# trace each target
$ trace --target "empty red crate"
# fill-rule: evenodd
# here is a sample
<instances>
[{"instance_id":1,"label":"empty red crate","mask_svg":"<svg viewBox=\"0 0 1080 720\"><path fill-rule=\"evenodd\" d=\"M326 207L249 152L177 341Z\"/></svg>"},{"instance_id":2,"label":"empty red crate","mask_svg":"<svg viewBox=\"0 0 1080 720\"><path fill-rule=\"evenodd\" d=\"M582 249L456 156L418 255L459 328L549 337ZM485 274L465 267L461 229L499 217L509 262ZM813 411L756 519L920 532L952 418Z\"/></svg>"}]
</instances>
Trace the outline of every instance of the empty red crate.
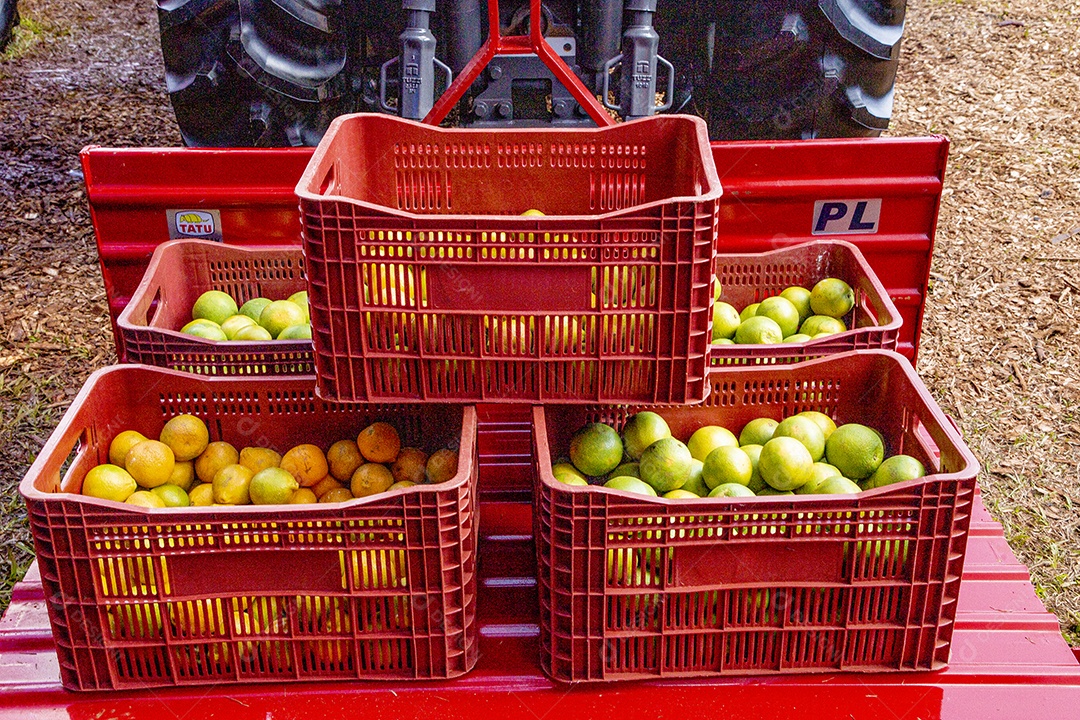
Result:
<instances>
[{"instance_id":1,"label":"empty red crate","mask_svg":"<svg viewBox=\"0 0 1080 720\"><path fill-rule=\"evenodd\" d=\"M402 680L454 678L470 670L478 658L476 616L477 473L475 408L459 406L339 406L316 398L313 377L209 378L139 365L106 368L91 376L21 483L57 646L62 684L71 690L130 689L181 685L345 679ZM212 440L285 449L307 441L327 448L333 441L353 436L375 419L394 424L405 440L423 444L428 451L447 446L459 448L458 474L436 487L423 485L339 504L148 509L77 495L88 469L107 460L108 444L123 429L137 429L155 438L169 416L190 412L206 420Z\"/></svg>"},{"instance_id":2,"label":"empty red crate","mask_svg":"<svg viewBox=\"0 0 1080 720\"><path fill-rule=\"evenodd\" d=\"M341 116L331 124L298 185L320 396L345 401L699 402L705 398L711 305L711 276L720 189L703 120L671 115L600 129L467 130L435 128L380 115ZM532 208L546 216L522 216Z\"/></svg>"},{"instance_id":3,"label":"empty red crate","mask_svg":"<svg viewBox=\"0 0 1080 720\"><path fill-rule=\"evenodd\" d=\"M765 363L784 363L859 349L896 349L902 320L898 310L860 251L852 244L836 240L820 240L759 253L718 254L714 260L715 273L722 291L719 299L732 305L741 312L748 305L779 294L788 287L799 286L811 289L820 280L830 277L842 279L854 289L856 303L852 311L843 319L849 329L845 332L803 343L764 345L713 345L709 351L712 365L735 365Z\"/></svg>"},{"instance_id":4,"label":"empty red crate","mask_svg":"<svg viewBox=\"0 0 1080 720\"><path fill-rule=\"evenodd\" d=\"M805 410L826 411L837 423L863 422L883 432L890 454L910 453L927 465L928 477L852 495L763 497L739 499L671 500L632 495L594 486L576 488L553 479L551 456L565 454L572 434L587 421L604 421L619 427L638 408L534 407L534 456L538 471L535 500L543 669L555 679L569 681L834 671L888 671L943 668L948 659L978 463L904 358L889 351L859 351L796 364L715 369L710 377L712 393L704 406L651 408L666 418L675 436L685 440L698 427L716 423L737 432L748 420L765 415L777 419Z\"/></svg>"},{"instance_id":5,"label":"empty red crate","mask_svg":"<svg viewBox=\"0 0 1080 720\"><path fill-rule=\"evenodd\" d=\"M191 309L201 294L212 289L229 293L239 305L255 297L283 300L306 287L302 249L298 247L236 247L208 241L182 240L161 244L156 248L142 281L117 321L129 361L209 375L279 375L312 374L312 340L237 341L217 342L181 333L180 329L191 320Z\"/></svg>"}]
</instances>

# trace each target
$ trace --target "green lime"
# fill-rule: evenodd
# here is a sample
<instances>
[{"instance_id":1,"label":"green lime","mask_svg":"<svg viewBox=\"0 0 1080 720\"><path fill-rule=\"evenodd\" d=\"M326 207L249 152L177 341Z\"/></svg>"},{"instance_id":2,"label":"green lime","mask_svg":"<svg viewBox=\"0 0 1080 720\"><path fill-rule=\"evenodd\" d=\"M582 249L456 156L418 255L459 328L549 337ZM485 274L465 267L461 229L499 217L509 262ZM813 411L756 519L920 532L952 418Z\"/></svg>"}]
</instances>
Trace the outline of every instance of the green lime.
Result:
<instances>
[{"instance_id":1,"label":"green lime","mask_svg":"<svg viewBox=\"0 0 1080 720\"><path fill-rule=\"evenodd\" d=\"M744 322L748 319L755 316L760 303L752 303L743 309L740 314L740 321Z\"/></svg>"},{"instance_id":2,"label":"green lime","mask_svg":"<svg viewBox=\"0 0 1080 720\"><path fill-rule=\"evenodd\" d=\"M552 472L555 479L561 482L569 484L581 484L575 481L584 481L587 485L587 478L575 467L569 463L555 463L552 467Z\"/></svg>"},{"instance_id":3,"label":"green lime","mask_svg":"<svg viewBox=\"0 0 1080 720\"><path fill-rule=\"evenodd\" d=\"M238 310L235 300L229 294L216 290L211 290L203 293L196 301L192 308L192 319L208 319L219 325L230 317L237 314Z\"/></svg>"},{"instance_id":4,"label":"green lime","mask_svg":"<svg viewBox=\"0 0 1080 720\"><path fill-rule=\"evenodd\" d=\"M722 338L729 339L733 338L738 327L741 321L738 311L731 305L725 302L719 301L714 302L712 338L713 342Z\"/></svg>"},{"instance_id":5,"label":"green lime","mask_svg":"<svg viewBox=\"0 0 1080 720\"><path fill-rule=\"evenodd\" d=\"M611 477L627 476L640 478L640 474L639 463L635 461L624 463L616 467L609 475Z\"/></svg>"},{"instance_id":6,"label":"green lime","mask_svg":"<svg viewBox=\"0 0 1080 720\"><path fill-rule=\"evenodd\" d=\"M764 445L754 444L747 444L740 448L751 460L753 467L753 473L748 487L756 493L767 486L761 476L759 468L760 456Z\"/></svg>"},{"instance_id":7,"label":"green lime","mask_svg":"<svg viewBox=\"0 0 1080 720\"><path fill-rule=\"evenodd\" d=\"M895 455L884 460L874 473L863 484L864 489L872 489L886 486L895 483L920 478L926 475L925 467L919 460L907 455Z\"/></svg>"},{"instance_id":8,"label":"green lime","mask_svg":"<svg viewBox=\"0 0 1080 720\"><path fill-rule=\"evenodd\" d=\"M714 449L724 446L738 446L739 442L732 432L720 426L710 425L697 429L691 436L687 444L692 457L703 462Z\"/></svg>"},{"instance_id":9,"label":"green lime","mask_svg":"<svg viewBox=\"0 0 1080 720\"><path fill-rule=\"evenodd\" d=\"M837 278L826 278L815 285L811 292L811 307L814 313L820 315L825 315L835 318L841 318L851 311L855 303L855 297L852 288L844 281Z\"/></svg>"},{"instance_id":10,"label":"green lime","mask_svg":"<svg viewBox=\"0 0 1080 720\"><path fill-rule=\"evenodd\" d=\"M882 464L884 457L884 443L876 431L864 425L853 423L849 423L838 427L830 436L825 446L827 462L837 468L843 476L857 481L869 478Z\"/></svg>"},{"instance_id":11,"label":"green lime","mask_svg":"<svg viewBox=\"0 0 1080 720\"><path fill-rule=\"evenodd\" d=\"M150 492L159 497L166 507L189 507L191 503L187 492L177 485L167 484L150 489Z\"/></svg>"},{"instance_id":12,"label":"green lime","mask_svg":"<svg viewBox=\"0 0 1080 720\"><path fill-rule=\"evenodd\" d=\"M704 480L703 473L703 462L695 458L691 464L691 470L686 481L680 489L689 492L693 493L700 497L705 497L708 493L710 489Z\"/></svg>"},{"instance_id":13,"label":"green lime","mask_svg":"<svg viewBox=\"0 0 1080 720\"><path fill-rule=\"evenodd\" d=\"M800 323L800 313L794 304L785 298L777 296L767 298L761 302L756 312L756 317L767 317L775 321L782 331L782 338L797 333Z\"/></svg>"},{"instance_id":14,"label":"green lime","mask_svg":"<svg viewBox=\"0 0 1080 720\"><path fill-rule=\"evenodd\" d=\"M813 314L811 307L811 292L805 288L798 286L787 287L779 296L784 298L791 302L798 310L800 318L800 323Z\"/></svg>"},{"instance_id":15,"label":"green lime","mask_svg":"<svg viewBox=\"0 0 1080 720\"><path fill-rule=\"evenodd\" d=\"M299 306L304 311L305 323L309 322L310 320L308 297L308 292L304 289L303 291L299 291L290 296L287 300Z\"/></svg>"},{"instance_id":16,"label":"green lime","mask_svg":"<svg viewBox=\"0 0 1080 720\"><path fill-rule=\"evenodd\" d=\"M807 482L810 478L811 468L814 462L808 450L799 440L789 437L773 437L762 449L759 460L759 472L768 485L779 490L794 490Z\"/></svg>"},{"instance_id":17,"label":"green lime","mask_svg":"<svg viewBox=\"0 0 1080 720\"><path fill-rule=\"evenodd\" d=\"M753 473L753 464L749 456L738 447L725 446L714 449L704 462L703 475L706 484L711 488L730 483L734 483L749 486Z\"/></svg>"},{"instance_id":18,"label":"green lime","mask_svg":"<svg viewBox=\"0 0 1080 720\"><path fill-rule=\"evenodd\" d=\"M763 316L756 316L743 321L740 325L735 336L735 343L740 344L778 344L782 342L784 335L780 327L773 319Z\"/></svg>"},{"instance_id":19,"label":"green lime","mask_svg":"<svg viewBox=\"0 0 1080 720\"><path fill-rule=\"evenodd\" d=\"M258 325L254 325L242 328L235 335L234 340L241 341L253 341L260 342L269 341L274 339L270 332L264 328Z\"/></svg>"},{"instance_id":20,"label":"green lime","mask_svg":"<svg viewBox=\"0 0 1080 720\"><path fill-rule=\"evenodd\" d=\"M249 317L257 323L263 309L272 302L269 298L262 297L258 297L247 301L239 309L239 313Z\"/></svg>"},{"instance_id":21,"label":"green lime","mask_svg":"<svg viewBox=\"0 0 1080 720\"><path fill-rule=\"evenodd\" d=\"M730 497L734 498L743 497L753 497L756 495L747 486L735 483L726 483L713 488L707 496L711 498L718 497Z\"/></svg>"},{"instance_id":22,"label":"green lime","mask_svg":"<svg viewBox=\"0 0 1080 720\"><path fill-rule=\"evenodd\" d=\"M846 331L847 327L842 321L828 316L820 315L815 315L805 320L799 330L800 334L810 335L813 339L820 334L824 333L835 334Z\"/></svg>"},{"instance_id":23,"label":"green lime","mask_svg":"<svg viewBox=\"0 0 1080 720\"><path fill-rule=\"evenodd\" d=\"M750 421L745 425L740 433L738 441L739 445L745 445L752 444L763 445L772 438L775 430L778 425L777 421L771 418L761 417Z\"/></svg>"},{"instance_id":24,"label":"green lime","mask_svg":"<svg viewBox=\"0 0 1080 720\"><path fill-rule=\"evenodd\" d=\"M815 421L809 418L796 415L785 419L776 427L773 437L792 437L802 442L810 453L812 458L816 462L824 456L825 439L822 431Z\"/></svg>"},{"instance_id":25,"label":"green lime","mask_svg":"<svg viewBox=\"0 0 1080 720\"><path fill-rule=\"evenodd\" d=\"M635 460L640 459L644 450L660 439L671 437L671 432L667 422L655 412L645 411L637 413L629 418L623 428L623 439L626 455Z\"/></svg>"},{"instance_id":26,"label":"green lime","mask_svg":"<svg viewBox=\"0 0 1080 720\"><path fill-rule=\"evenodd\" d=\"M798 333L791 335L784 338L783 343L788 344L802 343L810 341L812 338L811 336L801 333Z\"/></svg>"},{"instance_id":27,"label":"green lime","mask_svg":"<svg viewBox=\"0 0 1080 720\"><path fill-rule=\"evenodd\" d=\"M209 340L218 341L226 341L229 339L226 333L217 325L208 320L200 319L188 323L181 329L181 333Z\"/></svg>"},{"instance_id":28,"label":"green lime","mask_svg":"<svg viewBox=\"0 0 1080 720\"><path fill-rule=\"evenodd\" d=\"M826 441L832 433L837 427L832 418L825 414L817 411L804 411L797 414L797 416L805 417L811 419L818 425L822 432Z\"/></svg>"},{"instance_id":29,"label":"green lime","mask_svg":"<svg viewBox=\"0 0 1080 720\"><path fill-rule=\"evenodd\" d=\"M804 485L796 489L795 494L812 494L818 484L829 478L842 476L840 471L833 466L822 462L815 462L811 469L811 477Z\"/></svg>"},{"instance_id":30,"label":"green lime","mask_svg":"<svg viewBox=\"0 0 1080 720\"><path fill-rule=\"evenodd\" d=\"M828 478L820 483L814 489L813 494L821 495L838 494L851 494L861 492L859 485L845 477L838 476Z\"/></svg>"},{"instance_id":31,"label":"green lime","mask_svg":"<svg viewBox=\"0 0 1080 720\"><path fill-rule=\"evenodd\" d=\"M613 478L604 483L604 487L612 489L644 495L653 496L657 496L656 490L648 484L637 478L625 476Z\"/></svg>"},{"instance_id":32,"label":"green lime","mask_svg":"<svg viewBox=\"0 0 1080 720\"><path fill-rule=\"evenodd\" d=\"M699 496L694 493L681 489L677 489L668 492L663 495L664 498L669 499L699 499Z\"/></svg>"},{"instance_id":33,"label":"green lime","mask_svg":"<svg viewBox=\"0 0 1080 720\"><path fill-rule=\"evenodd\" d=\"M237 332L244 327L251 326L258 324L248 316L241 314L236 314L226 319L220 326L229 340L234 340Z\"/></svg>"},{"instance_id":34,"label":"green lime","mask_svg":"<svg viewBox=\"0 0 1080 720\"><path fill-rule=\"evenodd\" d=\"M765 486L755 494L758 496L767 496L790 495L794 495L795 493L789 490L784 491L778 490L769 486Z\"/></svg>"},{"instance_id":35,"label":"green lime","mask_svg":"<svg viewBox=\"0 0 1080 720\"><path fill-rule=\"evenodd\" d=\"M307 322L305 310L296 304L285 300L271 302L261 312L258 323L276 339L287 327L302 324Z\"/></svg>"},{"instance_id":36,"label":"green lime","mask_svg":"<svg viewBox=\"0 0 1080 720\"><path fill-rule=\"evenodd\" d=\"M312 339L312 330L310 324L304 323L302 324L292 325L286 328L278 335L277 339L282 340L287 340Z\"/></svg>"},{"instance_id":37,"label":"green lime","mask_svg":"<svg viewBox=\"0 0 1080 720\"><path fill-rule=\"evenodd\" d=\"M665 492L682 487L691 473L693 458L688 448L680 441L670 436L659 440L649 446L642 455L639 468L642 480L650 485L658 492Z\"/></svg>"},{"instance_id":38,"label":"green lime","mask_svg":"<svg viewBox=\"0 0 1080 720\"><path fill-rule=\"evenodd\" d=\"M576 432L571 439L570 448L570 460L586 476L600 477L607 474L621 463L623 454L623 444L617 432L610 426L600 423L590 423Z\"/></svg>"}]
</instances>

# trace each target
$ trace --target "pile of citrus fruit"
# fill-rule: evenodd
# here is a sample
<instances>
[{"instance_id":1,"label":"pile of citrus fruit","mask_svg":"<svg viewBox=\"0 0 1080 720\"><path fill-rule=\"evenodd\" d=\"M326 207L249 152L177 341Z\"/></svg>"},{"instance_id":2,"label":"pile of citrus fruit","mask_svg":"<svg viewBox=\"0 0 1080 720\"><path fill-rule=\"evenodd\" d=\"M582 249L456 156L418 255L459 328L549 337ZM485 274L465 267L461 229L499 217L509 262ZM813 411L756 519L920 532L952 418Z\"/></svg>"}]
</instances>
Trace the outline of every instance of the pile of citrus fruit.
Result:
<instances>
[{"instance_id":1,"label":"pile of citrus fruit","mask_svg":"<svg viewBox=\"0 0 1080 720\"><path fill-rule=\"evenodd\" d=\"M685 443L673 437L666 420L655 412L643 411L628 418L621 434L604 423L589 423L572 435L568 459L557 459L552 467L555 479L570 486L599 484L612 489L673 499L712 497L748 497L784 494L834 494L855 493L925 476L925 468L917 458L901 454L886 458L886 446L881 433L870 427L852 422L838 427L828 415L810 410L778 421L764 416L748 422L737 435L727 428L711 425L698 428Z\"/></svg>"},{"instance_id":2,"label":"pile of citrus fruit","mask_svg":"<svg viewBox=\"0 0 1080 720\"><path fill-rule=\"evenodd\" d=\"M132 429L118 433L109 446L109 462L92 468L82 482L83 495L146 507L175 507L254 504L269 505L341 502L425 483L433 484L448 481L457 474L457 452L444 448L429 455L415 447L403 447L397 430L386 422L376 422L361 430L356 438L338 440L325 451L315 444L299 444L282 454L268 447L245 447L239 450L225 441L210 442L207 426L200 418L185 414L171 418L155 441Z\"/></svg>"},{"instance_id":3,"label":"pile of citrus fruit","mask_svg":"<svg viewBox=\"0 0 1080 720\"><path fill-rule=\"evenodd\" d=\"M788 287L778 295L765 298L761 302L748 305L741 312L728 303L719 300L720 286L717 281L713 318L713 344L769 344L806 342L849 330L843 319L855 306L855 297L852 288L843 280L836 278L825 278L809 289L797 286Z\"/></svg>"},{"instance_id":4,"label":"pile of citrus fruit","mask_svg":"<svg viewBox=\"0 0 1080 720\"><path fill-rule=\"evenodd\" d=\"M252 298L238 307L234 298L222 291L212 290L203 293L196 301L191 312L192 320L181 329L181 333L216 341L261 341L311 339L311 332L307 291L300 291L283 300L272 300L262 297Z\"/></svg>"}]
</instances>

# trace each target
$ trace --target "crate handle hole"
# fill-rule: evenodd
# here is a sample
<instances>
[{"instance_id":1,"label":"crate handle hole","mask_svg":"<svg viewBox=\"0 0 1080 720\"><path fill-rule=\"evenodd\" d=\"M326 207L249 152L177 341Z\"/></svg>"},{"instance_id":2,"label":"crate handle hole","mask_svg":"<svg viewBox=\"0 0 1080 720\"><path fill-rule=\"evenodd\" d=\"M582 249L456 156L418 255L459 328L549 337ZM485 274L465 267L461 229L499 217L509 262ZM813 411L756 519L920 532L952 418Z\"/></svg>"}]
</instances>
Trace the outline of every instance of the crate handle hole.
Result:
<instances>
[{"instance_id":1,"label":"crate handle hole","mask_svg":"<svg viewBox=\"0 0 1080 720\"><path fill-rule=\"evenodd\" d=\"M336 185L337 163L335 162L329 169L320 184L320 189L319 194L324 195L329 194L329 191Z\"/></svg>"},{"instance_id":2,"label":"crate handle hole","mask_svg":"<svg viewBox=\"0 0 1080 720\"><path fill-rule=\"evenodd\" d=\"M55 491L81 492L81 487L77 488L73 487L73 469L79 465L79 461L86 450L92 446L90 428L86 427L81 433L68 454L59 467L55 481Z\"/></svg>"},{"instance_id":3,"label":"crate handle hole","mask_svg":"<svg viewBox=\"0 0 1080 720\"><path fill-rule=\"evenodd\" d=\"M147 307L145 322L145 326L153 326L162 307L161 297L163 288L159 287L150 303Z\"/></svg>"}]
</instances>

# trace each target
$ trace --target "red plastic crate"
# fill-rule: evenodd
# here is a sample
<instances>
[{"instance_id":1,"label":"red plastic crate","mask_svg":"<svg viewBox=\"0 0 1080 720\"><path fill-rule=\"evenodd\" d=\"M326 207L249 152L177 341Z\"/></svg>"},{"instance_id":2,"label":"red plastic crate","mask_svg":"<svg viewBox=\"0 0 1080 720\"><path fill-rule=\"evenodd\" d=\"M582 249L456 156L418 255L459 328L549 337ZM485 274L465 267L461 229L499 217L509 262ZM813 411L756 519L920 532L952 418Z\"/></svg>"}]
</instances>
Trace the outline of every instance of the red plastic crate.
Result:
<instances>
[{"instance_id":1,"label":"red plastic crate","mask_svg":"<svg viewBox=\"0 0 1080 720\"><path fill-rule=\"evenodd\" d=\"M404 680L453 678L467 672L476 664L477 424L475 408L459 406L339 406L316 398L313 377L209 378L139 365L107 367L91 376L19 486L27 507L65 687L72 690L132 689L186 685L343 679ZM393 423L405 439L434 447L457 446L460 466L454 479L437 486L420 486L338 504L148 509L76 495L88 469L107 460L108 444L117 432L132 427L155 437L169 416L190 412L205 419L212 439L284 449L305 441L325 447L379 419Z\"/></svg>"},{"instance_id":2,"label":"red plastic crate","mask_svg":"<svg viewBox=\"0 0 1080 720\"><path fill-rule=\"evenodd\" d=\"M859 421L883 432L890 454L905 452L922 460L930 474L924 478L847 496L778 496L741 499L670 500L631 495L598 487L573 487L552 479L551 457L565 453L572 433L587 421L604 421L619 426L638 408L534 407L534 455L539 477L534 497L540 595L541 662L553 679L567 681L812 672L831 670L874 672L942 668L948 659L978 463L904 358L889 351L859 351L791 365L723 368L711 373L712 393L703 407L652 407L667 420L675 437L685 438L704 424L720 424L736 431L755 416L783 417L809 408L829 413L838 423Z\"/></svg>"},{"instance_id":3,"label":"red plastic crate","mask_svg":"<svg viewBox=\"0 0 1080 720\"><path fill-rule=\"evenodd\" d=\"M202 293L215 289L230 294L239 304L260 296L279 301L306 288L302 249L294 246L242 248L209 241L181 240L164 243L156 248L141 282L117 322L126 350L128 361L208 375L309 375L314 371L311 340L239 341L217 342L181 333L180 329L191 320L191 308Z\"/></svg>"},{"instance_id":4,"label":"red plastic crate","mask_svg":"<svg viewBox=\"0 0 1080 720\"><path fill-rule=\"evenodd\" d=\"M843 319L850 329L845 332L804 343L765 345L711 345L710 356L711 365L734 365L791 362L858 349L896 349L902 320L896 307L860 251L850 243L834 240L821 240L760 253L718 254L714 263L716 277L721 284L721 301L727 302L740 311L748 305L778 294L788 287L801 286L810 289L819 281L830 276L845 280L855 292L855 308Z\"/></svg>"},{"instance_id":5,"label":"red plastic crate","mask_svg":"<svg viewBox=\"0 0 1080 720\"><path fill-rule=\"evenodd\" d=\"M710 289L720 189L703 120L670 115L601 129L462 130L434 128L376 114L339 117L331 125L298 184L320 396L341 401L701 402L705 396L712 299ZM533 207L548 214L542 217L520 215Z\"/></svg>"}]
</instances>

